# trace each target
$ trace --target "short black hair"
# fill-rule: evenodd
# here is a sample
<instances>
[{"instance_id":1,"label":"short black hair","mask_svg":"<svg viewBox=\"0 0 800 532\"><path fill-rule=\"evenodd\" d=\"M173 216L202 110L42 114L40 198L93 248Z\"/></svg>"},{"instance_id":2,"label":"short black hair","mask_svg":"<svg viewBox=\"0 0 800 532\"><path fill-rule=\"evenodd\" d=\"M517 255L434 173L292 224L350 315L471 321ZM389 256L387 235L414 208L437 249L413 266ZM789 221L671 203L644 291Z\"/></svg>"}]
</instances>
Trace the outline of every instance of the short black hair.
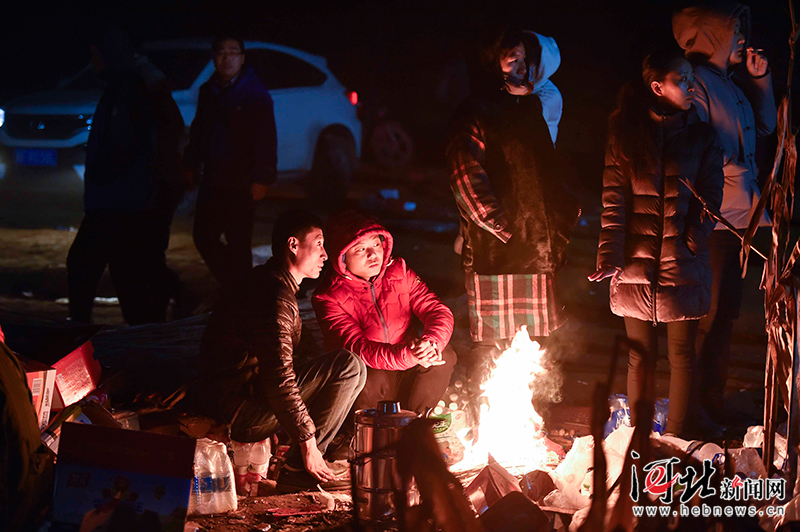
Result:
<instances>
[{"instance_id":1,"label":"short black hair","mask_svg":"<svg viewBox=\"0 0 800 532\"><path fill-rule=\"evenodd\" d=\"M273 228L272 237L272 253L275 258L282 260L286 257L288 239L292 236L301 240L312 230L316 228L323 229L323 222L319 217L309 212L297 209L292 209L286 211L279 215Z\"/></svg>"},{"instance_id":2,"label":"short black hair","mask_svg":"<svg viewBox=\"0 0 800 532\"><path fill-rule=\"evenodd\" d=\"M239 44L241 52L245 53L245 47L243 38L239 35L231 33L223 33L216 36L215 37L212 42L212 52L215 52L221 47L223 42L229 40L234 40Z\"/></svg>"}]
</instances>

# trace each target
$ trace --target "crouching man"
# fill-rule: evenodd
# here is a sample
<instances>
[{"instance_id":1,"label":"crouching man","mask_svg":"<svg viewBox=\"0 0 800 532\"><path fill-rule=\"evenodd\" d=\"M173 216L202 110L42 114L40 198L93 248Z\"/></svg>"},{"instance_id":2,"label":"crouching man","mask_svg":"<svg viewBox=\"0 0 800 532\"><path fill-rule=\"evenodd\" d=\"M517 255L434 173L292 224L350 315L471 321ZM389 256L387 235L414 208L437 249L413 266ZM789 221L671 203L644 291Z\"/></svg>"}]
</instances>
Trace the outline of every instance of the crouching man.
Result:
<instances>
[{"instance_id":1,"label":"crouching man","mask_svg":"<svg viewBox=\"0 0 800 532\"><path fill-rule=\"evenodd\" d=\"M284 492L314 489L318 484L329 489L337 487L336 478L323 458L327 446L339 430L365 382L367 370L359 357L343 349L295 365L296 350L299 344L302 324L296 297L300 282L305 278L318 278L326 258L321 220L314 216L300 211L290 211L277 218L272 237L273 257L244 276L236 287L228 287L210 318L201 343L202 378L197 387L207 414L229 423L231 439L241 442L261 441L276 431L279 425L289 434L293 442L278 479L278 488Z\"/></svg>"},{"instance_id":2,"label":"crouching man","mask_svg":"<svg viewBox=\"0 0 800 532\"><path fill-rule=\"evenodd\" d=\"M382 400L399 400L404 407L423 415L441 399L448 385L456 360L456 353L448 346L454 325L453 314L402 259L392 257L393 240L391 234L374 220L354 211L347 211L329 219L329 247L332 251L333 265L314 292L312 303L328 349L346 349L358 354L367 366L367 383L355 403L354 409L373 408ZM423 329L419 335L411 324L414 314L422 321Z\"/></svg>"}]
</instances>

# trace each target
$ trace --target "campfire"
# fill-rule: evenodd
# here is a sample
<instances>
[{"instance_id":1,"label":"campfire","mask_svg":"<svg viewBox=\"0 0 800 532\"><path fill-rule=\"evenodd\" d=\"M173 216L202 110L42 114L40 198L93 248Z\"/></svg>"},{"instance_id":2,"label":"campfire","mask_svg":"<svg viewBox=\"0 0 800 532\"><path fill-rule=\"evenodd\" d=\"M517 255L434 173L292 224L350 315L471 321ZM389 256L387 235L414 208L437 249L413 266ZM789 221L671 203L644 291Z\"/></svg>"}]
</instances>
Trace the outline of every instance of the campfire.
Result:
<instances>
[{"instance_id":1,"label":"campfire","mask_svg":"<svg viewBox=\"0 0 800 532\"><path fill-rule=\"evenodd\" d=\"M543 469L558 463L558 456L548 448L543 430L543 419L536 411L532 403L532 391L538 377L547 371L541 364L546 351L536 342L531 340L525 327L522 327L514 337L510 347L495 360L496 366L481 386L481 402L479 423L461 430L458 435L464 447L464 459L449 467L454 473L482 467L488 463L490 455L509 472L518 476L536 469Z\"/></svg>"}]
</instances>

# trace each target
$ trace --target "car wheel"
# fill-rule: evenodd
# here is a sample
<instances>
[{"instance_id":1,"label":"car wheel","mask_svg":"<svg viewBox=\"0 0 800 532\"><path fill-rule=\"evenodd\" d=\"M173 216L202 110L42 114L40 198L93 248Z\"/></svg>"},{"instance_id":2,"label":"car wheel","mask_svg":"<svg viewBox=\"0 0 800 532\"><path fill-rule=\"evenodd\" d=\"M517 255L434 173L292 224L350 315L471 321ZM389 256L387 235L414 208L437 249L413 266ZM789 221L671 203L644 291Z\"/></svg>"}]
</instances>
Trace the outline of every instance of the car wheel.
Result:
<instances>
[{"instance_id":1,"label":"car wheel","mask_svg":"<svg viewBox=\"0 0 800 532\"><path fill-rule=\"evenodd\" d=\"M407 166L411 161L413 154L413 143L410 137L399 123L393 120L390 120L379 123L374 127L369 141L371 149L379 165L389 168L401 168Z\"/></svg>"},{"instance_id":2,"label":"car wheel","mask_svg":"<svg viewBox=\"0 0 800 532\"><path fill-rule=\"evenodd\" d=\"M323 131L317 143L312 167L307 184L308 192L311 197L320 200L344 200L350 188L353 176L358 167L358 160L355 142L348 131L337 130Z\"/></svg>"}]
</instances>

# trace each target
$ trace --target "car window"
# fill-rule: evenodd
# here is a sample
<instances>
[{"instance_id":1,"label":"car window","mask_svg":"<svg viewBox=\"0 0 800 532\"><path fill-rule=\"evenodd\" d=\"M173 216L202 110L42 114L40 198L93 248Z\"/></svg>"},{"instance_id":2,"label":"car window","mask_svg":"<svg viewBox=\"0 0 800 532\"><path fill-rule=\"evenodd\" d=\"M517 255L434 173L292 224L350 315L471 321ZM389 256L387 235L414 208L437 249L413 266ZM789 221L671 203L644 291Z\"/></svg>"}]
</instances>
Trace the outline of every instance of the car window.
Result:
<instances>
[{"instance_id":1,"label":"car window","mask_svg":"<svg viewBox=\"0 0 800 532\"><path fill-rule=\"evenodd\" d=\"M300 59L278 51L261 49L252 49L245 52L245 63L252 67L260 81L270 90L296 87L317 86L322 85L328 77L315 67Z\"/></svg>"},{"instance_id":2,"label":"car window","mask_svg":"<svg viewBox=\"0 0 800 532\"><path fill-rule=\"evenodd\" d=\"M211 60L210 51L199 49L194 50L154 49L145 52L146 58L164 74L173 90L184 90L188 89Z\"/></svg>"}]
</instances>

